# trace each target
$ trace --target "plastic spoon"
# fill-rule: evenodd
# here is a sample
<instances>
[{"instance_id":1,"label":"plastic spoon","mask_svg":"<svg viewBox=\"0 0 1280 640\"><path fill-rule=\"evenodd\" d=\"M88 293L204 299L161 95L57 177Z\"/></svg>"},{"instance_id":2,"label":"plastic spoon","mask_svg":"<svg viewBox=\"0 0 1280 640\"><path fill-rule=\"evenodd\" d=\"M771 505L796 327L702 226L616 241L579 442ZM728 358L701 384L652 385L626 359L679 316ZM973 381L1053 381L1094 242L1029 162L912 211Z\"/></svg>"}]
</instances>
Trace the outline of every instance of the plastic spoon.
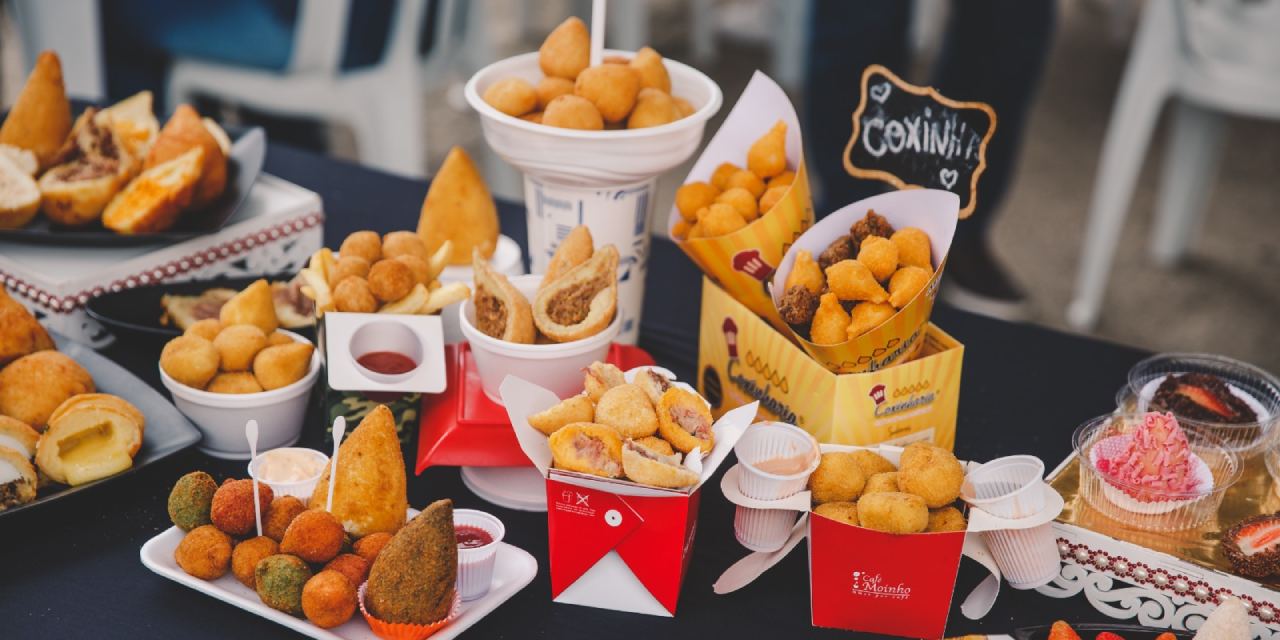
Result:
<instances>
[{"instance_id":1,"label":"plastic spoon","mask_svg":"<svg viewBox=\"0 0 1280 640\"><path fill-rule=\"evenodd\" d=\"M603 59L603 47L605 35L606 13L606 0L593 0L592 5L590 40L590 52L589 63L591 67L601 64Z\"/></svg>"},{"instance_id":2,"label":"plastic spoon","mask_svg":"<svg viewBox=\"0 0 1280 640\"><path fill-rule=\"evenodd\" d=\"M262 536L261 506L258 485L258 481L255 474L251 474L257 536ZM258 424L255 420L251 419L246 422L245 429L245 433L251 452L251 459L256 458L257 454L256 449L258 441Z\"/></svg>"},{"instance_id":3,"label":"plastic spoon","mask_svg":"<svg viewBox=\"0 0 1280 640\"><path fill-rule=\"evenodd\" d=\"M346 425L345 417L339 415L334 421L332 429L333 443L333 452L331 457L330 476L329 480L326 504L326 510L331 512L334 493L334 487L336 483L336 472L338 461L340 444L345 433Z\"/></svg>"}]
</instances>

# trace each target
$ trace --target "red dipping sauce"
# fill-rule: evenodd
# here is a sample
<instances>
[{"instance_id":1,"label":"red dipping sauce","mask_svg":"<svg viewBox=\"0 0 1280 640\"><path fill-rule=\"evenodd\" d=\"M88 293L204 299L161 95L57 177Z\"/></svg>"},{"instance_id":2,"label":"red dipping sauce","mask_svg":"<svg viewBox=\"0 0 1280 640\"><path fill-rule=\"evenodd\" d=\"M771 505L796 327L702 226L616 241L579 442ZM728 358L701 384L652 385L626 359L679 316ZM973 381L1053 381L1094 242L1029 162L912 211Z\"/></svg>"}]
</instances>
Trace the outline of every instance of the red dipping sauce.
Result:
<instances>
[{"instance_id":1,"label":"red dipping sauce","mask_svg":"<svg viewBox=\"0 0 1280 640\"><path fill-rule=\"evenodd\" d=\"M493 537L486 531L478 527L464 525L455 527L455 532L457 544L459 548L476 548L485 546L493 542Z\"/></svg>"},{"instance_id":2,"label":"red dipping sauce","mask_svg":"<svg viewBox=\"0 0 1280 640\"><path fill-rule=\"evenodd\" d=\"M418 364L406 355L397 352L385 351L377 351L364 354L357 358L356 362L370 371L386 375L395 375L407 373L417 368Z\"/></svg>"}]
</instances>

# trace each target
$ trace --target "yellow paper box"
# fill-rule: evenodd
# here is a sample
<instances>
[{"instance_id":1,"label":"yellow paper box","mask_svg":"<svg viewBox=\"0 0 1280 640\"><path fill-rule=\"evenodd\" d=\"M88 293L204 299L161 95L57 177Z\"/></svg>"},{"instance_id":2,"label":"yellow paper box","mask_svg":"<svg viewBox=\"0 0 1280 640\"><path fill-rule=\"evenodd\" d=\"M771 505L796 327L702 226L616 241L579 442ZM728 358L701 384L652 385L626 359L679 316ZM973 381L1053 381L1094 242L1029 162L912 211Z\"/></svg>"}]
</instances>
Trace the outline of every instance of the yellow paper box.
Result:
<instances>
[{"instance_id":1,"label":"yellow paper box","mask_svg":"<svg viewBox=\"0 0 1280 640\"><path fill-rule=\"evenodd\" d=\"M735 298L782 331L787 329L768 293L768 283L790 246L815 220L804 157L800 124L793 105L779 86L764 74L757 71L720 128L694 165L685 182L709 182L712 174L721 163L728 162L745 168L748 149L780 119L787 124L786 147L788 165L796 174L795 180L779 201L766 213L741 230L727 235L682 241L671 232L682 216L674 206L669 215L668 234L702 270Z\"/></svg>"},{"instance_id":2,"label":"yellow paper box","mask_svg":"<svg viewBox=\"0 0 1280 640\"><path fill-rule=\"evenodd\" d=\"M896 229L915 227L924 230L930 237L934 271L926 286L891 318L879 326L851 340L835 345L814 344L788 326L785 330L815 359L835 373L852 373L880 370L910 358L921 345L917 339L930 316L958 219L959 197L948 191L913 188L881 194L852 203L828 215L803 234L790 248L775 273L771 287L774 303L778 304L784 293L784 284L799 251L807 249L815 258L838 237L848 233L852 223L862 219L870 209L882 216Z\"/></svg>"},{"instance_id":3,"label":"yellow paper box","mask_svg":"<svg viewBox=\"0 0 1280 640\"><path fill-rule=\"evenodd\" d=\"M919 440L931 440L937 445L951 449L954 440L964 346L935 325L926 322L904 340L919 350L915 358L885 369L862 373L836 374L827 369L708 279L704 279L701 312L698 389L712 404L715 416L759 399L758 419L794 423L814 435L820 442L864 446L885 443L902 445Z\"/></svg>"}]
</instances>

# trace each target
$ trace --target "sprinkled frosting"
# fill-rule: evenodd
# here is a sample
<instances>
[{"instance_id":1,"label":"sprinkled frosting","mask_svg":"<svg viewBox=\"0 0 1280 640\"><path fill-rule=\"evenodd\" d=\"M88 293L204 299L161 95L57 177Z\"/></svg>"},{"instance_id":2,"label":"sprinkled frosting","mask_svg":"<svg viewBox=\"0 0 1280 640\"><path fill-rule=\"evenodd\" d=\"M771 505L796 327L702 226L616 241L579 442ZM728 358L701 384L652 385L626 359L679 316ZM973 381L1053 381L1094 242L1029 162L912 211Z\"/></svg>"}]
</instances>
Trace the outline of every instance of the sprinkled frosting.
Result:
<instances>
[{"instance_id":1,"label":"sprinkled frosting","mask_svg":"<svg viewBox=\"0 0 1280 640\"><path fill-rule=\"evenodd\" d=\"M1149 412L1145 414L1143 421L1132 434L1127 444L1116 455L1096 461L1098 470L1136 499L1147 501L1176 498L1197 492L1197 480L1193 463L1193 456L1187 438L1172 413Z\"/></svg>"}]
</instances>

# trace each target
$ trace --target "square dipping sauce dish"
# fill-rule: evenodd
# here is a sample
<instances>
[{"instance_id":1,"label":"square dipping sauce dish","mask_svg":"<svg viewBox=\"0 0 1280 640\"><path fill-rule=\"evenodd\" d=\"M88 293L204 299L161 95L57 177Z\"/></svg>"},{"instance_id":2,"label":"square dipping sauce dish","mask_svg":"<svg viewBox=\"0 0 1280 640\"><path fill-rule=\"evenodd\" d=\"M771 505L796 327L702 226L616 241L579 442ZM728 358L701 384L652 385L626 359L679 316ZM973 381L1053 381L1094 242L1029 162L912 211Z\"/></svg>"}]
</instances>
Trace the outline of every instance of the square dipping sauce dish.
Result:
<instances>
[{"instance_id":1,"label":"square dipping sauce dish","mask_svg":"<svg viewBox=\"0 0 1280 640\"><path fill-rule=\"evenodd\" d=\"M329 388L340 391L419 393L441 393L447 386L444 356L444 344L441 320L438 316L362 313L328 312L323 317L322 337Z\"/></svg>"}]
</instances>

